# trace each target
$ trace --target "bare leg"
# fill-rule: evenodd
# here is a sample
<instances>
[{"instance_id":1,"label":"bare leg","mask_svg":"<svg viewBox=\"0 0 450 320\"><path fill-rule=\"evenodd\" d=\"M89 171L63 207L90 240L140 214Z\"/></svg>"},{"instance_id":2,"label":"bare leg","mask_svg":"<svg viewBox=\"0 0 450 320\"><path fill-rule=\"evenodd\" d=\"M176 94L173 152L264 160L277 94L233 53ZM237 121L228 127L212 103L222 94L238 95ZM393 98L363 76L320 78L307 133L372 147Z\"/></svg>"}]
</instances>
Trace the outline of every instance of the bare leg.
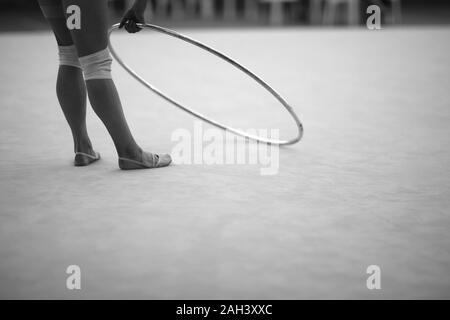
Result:
<instances>
[{"instance_id":1,"label":"bare leg","mask_svg":"<svg viewBox=\"0 0 450 320\"><path fill-rule=\"evenodd\" d=\"M64 114L68 122L71 129L74 141L74 152L83 152L89 154L93 154L92 145L87 133L86 120L86 88L83 76L81 70L77 68L69 66L60 66L59 68L57 82L57 95Z\"/></svg>"},{"instance_id":2,"label":"bare leg","mask_svg":"<svg viewBox=\"0 0 450 320\"><path fill-rule=\"evenodd\" d=\"M94 155L86 127L86 88L81 69L71 66L61 65L59 68L56 87L57 94L59 102L65 117L72 131L75 152L81 152ZM42 9L47 16L47 19L54 33L58 46L71 46L73 43L71 36L66 26L65 18L63 12L61 1L57 0L39 0ZM59 9L61 14L56 14Z\"/></svg>"},{"instance_id":3,"label":"bare leg","mask_svg":"<svg viewBox=\"0 0 450 320\"><path fill-rule=\"evenodd\" d=\"M109 79L95 79L86 81L86 85L89 99L94 110L98 117L102 120L114 142L117 152L120 157L129 157L134 159L139 158L142 152L132 136L124 115L120 99L113 80ZM71 30L70 32L80 57L86 56L102 50L107 47L108 11L106 0L63 0L63 7L74 4L79 6L81 10L81 30Z\"/></svg>"},{"instance_id":4,"label":"bare leg","mask_svg":"<svg viewBox=\"0 0 450 320\"><path fill-rule=\"evenodd\" d=\"M103 122L114 142L119 158L119 166L123 169L139 169L160 167L169 165L171 161L170 155L158 155L142 151L135 141L131 133L124 115L120 99L114 83L112 79L94 79L86 80L86 85L90 102L95 112ZM107 48L107 34L109 26L107 0L63 0L63 7L70 5L77 5L81 11L81 28L70 31L72 38L78 52L80 59L99 52Z\"/></svg>"}]
</instances>

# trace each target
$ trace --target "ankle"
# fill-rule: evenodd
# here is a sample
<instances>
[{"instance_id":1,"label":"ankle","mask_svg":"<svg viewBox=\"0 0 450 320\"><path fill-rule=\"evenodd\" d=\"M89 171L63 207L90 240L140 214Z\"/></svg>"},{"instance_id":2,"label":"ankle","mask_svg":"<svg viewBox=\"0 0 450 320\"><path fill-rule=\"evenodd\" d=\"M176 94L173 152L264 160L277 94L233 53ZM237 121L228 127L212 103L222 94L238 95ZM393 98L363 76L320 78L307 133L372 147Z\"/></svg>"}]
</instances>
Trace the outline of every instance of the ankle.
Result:
<instances>
[{"instance_id":1,"label":"ankle","mask_svg":"<svg viewBox=\"0 0 450 320\"><path fill-rule=\"evenodd\" d=\"M75 152L82 152L87 153L89 154L93 152L93 148L91 143L89 139L80 139L76 141L74 146Z\"/></svg>"},{"instance_id":2,"label":"ankle","mask_svg":"<svg viewBox=\"0 0 450 320\"><path fill-rule=\"evenodd\" d=\"M137 144L133 143L122 149L118 149L117 152L119 157L124 158L140 161L141 160L143 151L142 150Z\"/></svg>"}]
</instances>

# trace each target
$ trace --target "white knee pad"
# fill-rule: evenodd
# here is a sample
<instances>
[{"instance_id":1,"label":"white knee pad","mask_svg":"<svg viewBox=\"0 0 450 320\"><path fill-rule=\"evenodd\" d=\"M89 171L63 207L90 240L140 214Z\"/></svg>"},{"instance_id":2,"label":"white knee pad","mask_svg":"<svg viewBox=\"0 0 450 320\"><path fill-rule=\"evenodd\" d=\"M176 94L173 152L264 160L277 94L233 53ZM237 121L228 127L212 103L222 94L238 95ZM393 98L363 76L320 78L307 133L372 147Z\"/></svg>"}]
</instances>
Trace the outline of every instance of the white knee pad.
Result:
<instances>
[{"instance_id":1,"label":"white knee pad","mask_svg":"<svg viewBox=\"0 0 450 320\"><path fill-rule=\"evenodd\" d=\"M76 49L74 45L70 45L72 46L60 46L58 47L59 51L59 64L61 65L72 66L77 68L81 68L81 66Z\"/></svg>"},{"instance_id":2,"label":"white knee pad","mask_svg":"<svg viewBox=\"0 0 450 320\"><path fill-rule=\"evenodd\" d=\"M85 80L100 79L112 79L111 73L111 69L112 59L109 52L108 48L89 55L85 56L79 58L84 74Z\"/></svg>"}]
</instances>

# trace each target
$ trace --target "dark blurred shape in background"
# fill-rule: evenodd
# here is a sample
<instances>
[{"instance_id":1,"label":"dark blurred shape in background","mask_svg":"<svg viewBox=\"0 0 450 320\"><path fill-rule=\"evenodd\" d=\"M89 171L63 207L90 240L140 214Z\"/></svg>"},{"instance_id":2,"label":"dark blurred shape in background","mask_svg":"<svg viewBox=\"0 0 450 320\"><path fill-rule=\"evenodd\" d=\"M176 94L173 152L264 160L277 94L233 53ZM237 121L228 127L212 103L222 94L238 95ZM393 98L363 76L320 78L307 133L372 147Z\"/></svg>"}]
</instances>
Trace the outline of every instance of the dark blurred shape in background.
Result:
<instances>
[{"instance_id":1,"label":"dark blurred shape in background","mask_svg":"<svg viewBox=\"0 0 450 320\"><path fill-rule=\"evenodd\" d=\"M376 4L381 8L383 24L395 25L450 24L450 1L446 0L330 0L148 0L149 6L146 15L147 22L169 26L186 27L209 27L280 26L287 25L316 26L325 25L330 26L363 25L367 17L366 9L369 5ZM42 16L36 1L32 0L0 0L0 31L29 30L47 29L47 25ZM109 0L111 12L112 22L119 22L122 13L135 1L131 0Z\"/></svg>"}]
</instances>

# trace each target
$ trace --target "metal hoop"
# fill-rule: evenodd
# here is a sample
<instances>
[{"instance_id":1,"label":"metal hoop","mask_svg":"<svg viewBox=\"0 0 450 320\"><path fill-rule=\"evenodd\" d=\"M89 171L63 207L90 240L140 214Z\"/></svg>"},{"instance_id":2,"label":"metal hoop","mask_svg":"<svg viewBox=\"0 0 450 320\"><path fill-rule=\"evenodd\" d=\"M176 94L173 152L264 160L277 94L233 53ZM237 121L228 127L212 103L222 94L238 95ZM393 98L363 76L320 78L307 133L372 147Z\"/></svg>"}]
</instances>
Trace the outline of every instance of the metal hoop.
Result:
<instances>
[{"instance_id":1,"label":"metal hoop","mask_svg":"<svg viewBox=\"0 0 450 320\"><path fill-rule=\"evenodd\" d=\"M131 75L144 86L151 90L159 96L172 104L197 118L221 129L229 131L252 140L269 144L284 145L289 145L297 143L302 138L303 132L303 128L302 124L291 106L270 86L248 69L222 53L200 42L171 30L156 25L148 24L139 24L140 27L144 27L182 40L198 47L216 56L229 63L252 78L276 98L285 108L293 118L298 129L298 133L295 138L288 140L276 140L248 134L243 131L227 126L205 116L185 106L171 98L149 83L135 72L135 71L124 62L114 49L111 43L111 33L119 27L119 24L115 24L108 30L108 44L112 55L121 66Z\"/></svg>"}]
</instances>

